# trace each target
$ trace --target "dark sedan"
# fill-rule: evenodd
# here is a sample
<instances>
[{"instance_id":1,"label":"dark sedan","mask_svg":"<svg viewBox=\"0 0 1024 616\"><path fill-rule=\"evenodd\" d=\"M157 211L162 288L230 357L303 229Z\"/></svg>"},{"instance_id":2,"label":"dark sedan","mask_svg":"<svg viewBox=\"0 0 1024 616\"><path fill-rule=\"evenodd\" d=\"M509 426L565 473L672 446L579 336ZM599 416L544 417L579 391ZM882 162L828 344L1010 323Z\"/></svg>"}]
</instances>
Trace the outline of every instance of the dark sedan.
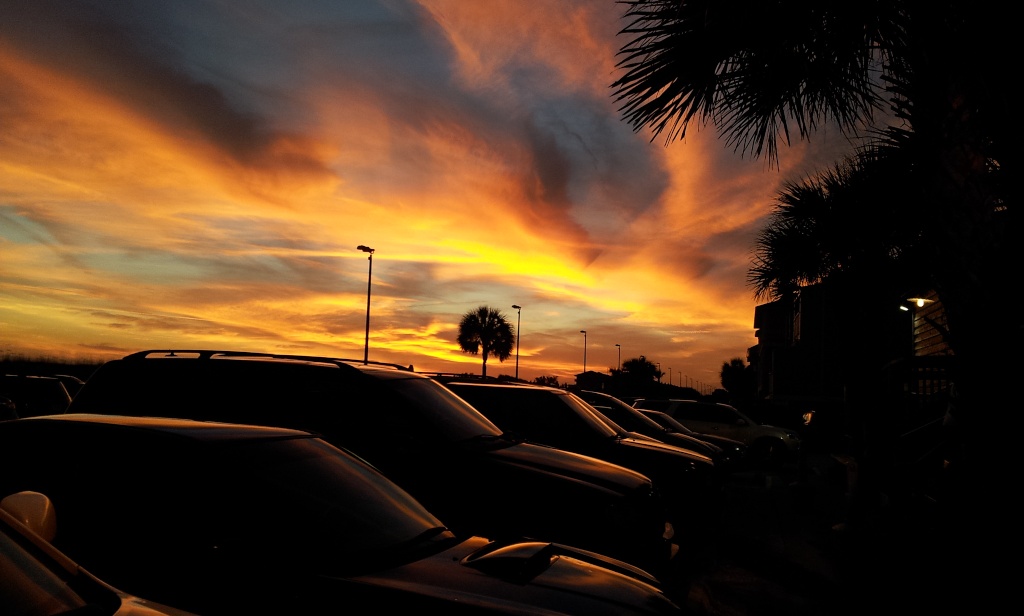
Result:
<instances>
[{"instance_id":1,"label":"dark sedan","mask_svg":"<svg viewBox=\"0 0 1024 616\"><path fill-rule=\"evenodd\" d=\"M203 615L344 613L351 612L471 614L680 614L650 575L623 562L553 543L501 541L455 535L411 496L364 461L308 433L285 429L166 419L71 414L0 422L0 496L32 491L48 497L60 523L53 545L120 589Z\"/></svg>"}]
</instances>

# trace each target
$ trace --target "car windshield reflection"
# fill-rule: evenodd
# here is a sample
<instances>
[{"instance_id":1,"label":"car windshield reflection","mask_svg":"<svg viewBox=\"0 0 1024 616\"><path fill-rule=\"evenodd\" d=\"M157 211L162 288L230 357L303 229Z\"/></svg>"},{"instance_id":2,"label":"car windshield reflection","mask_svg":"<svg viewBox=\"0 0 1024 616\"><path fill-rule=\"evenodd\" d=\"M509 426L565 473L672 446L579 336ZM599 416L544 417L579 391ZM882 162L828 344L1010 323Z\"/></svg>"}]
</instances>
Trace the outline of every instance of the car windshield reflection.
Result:
<instances>
[{"instance_id":1,"label":"car windshield reflection","mask_svg":"<svg viewBox=\"0 0 1024 616\"><path fill-rule=\"evenodd\" d=\"M249 443L229 448L217 456L223 459L194 467L196 476L179 478L181 486L196 486L192 493L205 493L212 501L202 508L205 515L216 515L209 525L232 529L229 543L254 544L298 558L329 554L333 562L350 564L358 562L369 567L422 557L423 550L442 549L451 536L439 521L408 494L393 484L381 481L373 468L359 459L340 456L331 445L314 439L289 439L280 441Z\"/></svg>"},{"instance_id":2,"label":"car windshield reflection","mask_svg":"<svg viewBox=\"0 0 1024 616\"><path fill-rule=\"evenodd\" d=\"M392 390L406 402L419 408L425 412L417 415L424 421L430 422L438 435L448 442L468 441L483 436L500 437L502 432L498 427L463 399L435 381L421 378L403 378L392 380Z\"/></svg>"},{"instance_id":3,"label":"car windshield reflection","mask_svg":"<svg viewBox=\"0 0 1024 616\"><path fill-rule=\"evenodd\" d=\"M626 432L623 428L609 419L597 412L587 403L573 394L565 394L565 401L567 405L578 410L578 414L593 427L594 431L604 434L609 437L614 437L622 435Z\"/></svg>"}]
</instances>

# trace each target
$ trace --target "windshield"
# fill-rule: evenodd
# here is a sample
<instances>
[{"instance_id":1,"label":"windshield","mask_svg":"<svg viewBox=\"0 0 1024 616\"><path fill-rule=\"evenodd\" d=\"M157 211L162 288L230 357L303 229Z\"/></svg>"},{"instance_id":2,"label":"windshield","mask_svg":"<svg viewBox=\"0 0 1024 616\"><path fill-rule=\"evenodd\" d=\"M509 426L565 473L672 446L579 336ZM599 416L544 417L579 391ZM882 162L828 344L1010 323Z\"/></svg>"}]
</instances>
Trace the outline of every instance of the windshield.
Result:
<instances>
[{"instance_id":1,"label":"windshield","mask_svg":"<svg viewBox=\"0 0 1024 616\"><path fill-rule=\"evenodd\" d=\"M11 609L18 614L35 615L58 614L71 613L78 609L84 610L87 603L60 575L37 558L34 551L30 553L24 546L29 542L19 540L17 533L4 522L0 522L0 598L0 606L6 609ZM30 610L28 606L36 606L38 610Z\"/></svg>"},{"instance_id":2,"label":"windshield","mask_svg":"<svg viewBox=\"0 0 1024 616\"><path fill-rule=\"evenodd\" d=\"M337 567L348 568L357 562L361 567L384 560L399 559L431 539L442 535L442 523L412 497L363 461L343 453L321 440L304 438L273 441L248 442L220 448L215 457L197 468L203 469L202 476L185 479L177 483L184 492L190 485L203 486L212 502L209 506L195 508L196 514L215 517L241 545L261 545L316 561L325 556Z\"/></svg>"},{"instance_id":3,"label":"windshield","mask_svg":"<svg viewBox=\"0 0 1024 616\"><path fill-rule=\"evenodd\" d=\"M653 430L661 433L665 430L662 426L639 411L612 396L602 396L598 397L593 394L589 394L589 402L593 405L599 404L605 408L599 410L609 419L632 432L642 432Z\"/></svg>"},{"instance_id":4,"label":"windshield","mask_svg":"<svg viewBox=\"0 0 1024 616\"><path fill-rule=\"evenodd\" d=\"M670 415L660 412L651 412L657 419L657 421L672 431L690 435L696 434L694 432L679 422Z\"/></svg>"},{"instance_id":5,"label":"windshield","mask_svg":"<svg viewBox=\"0 0 1024 616\"><path fill-rule=\"evenodd\" d=\"M14 429L5 434L4 459L20 459L40 477L64 518L75 522L61 526L57 539L85 554L113 553L126 548L133 557L107 563L111 582L149 566L188 562L215 545L220 555L248 568L268 571L300 568L325 572L358 572L411 561L448 546L455 536L413 497L361 459L312 436L258 436L263 429L244 427L224 428L202 422L181 424L174 429L197 433L195 437L131 426L112 428L105 424L54 422L22 425L29 437L18 443ZM135 554L132 546L146 546Z\"/></svg>"},{"instance_id":6,"label":"windshield","mask_svg":"<svg viewBox=\"0 0 1024 616\"><path fill-rule=\"evenodd\" d=\"M603 415L586 402L574 394L568 392L564 397L566 402L569 406L577 409L580 416L587 420L587 422L593 425L595 429L604 433L608 436L615 436L624 434L626 431L620 426Z\"/></svg>"},{"instance_id":7,"label":"windshield","mask_svg":"<svg viewBox=\"0 0 1024 616\"><path fill-rule=\"evenodd\" d=\"M726 406L740 418L752 425L758 425L759 422L757 422L749 417L739 410L734 407L726 405L722 406Z\"/></svg>"},{"instance_id":8,"label":"windshield","mask_svg":"<svg viewBox=\"0 0 1024 616\"><path fill-rule=\"evenodd\" d=\"M429 423L449 442L465 441L482 436L500 437L502 433L500 429L470 404L439 383L429 378L397 378L390 381L391 390L420 413L420 419Z\"/></svg>"}]
</instances>

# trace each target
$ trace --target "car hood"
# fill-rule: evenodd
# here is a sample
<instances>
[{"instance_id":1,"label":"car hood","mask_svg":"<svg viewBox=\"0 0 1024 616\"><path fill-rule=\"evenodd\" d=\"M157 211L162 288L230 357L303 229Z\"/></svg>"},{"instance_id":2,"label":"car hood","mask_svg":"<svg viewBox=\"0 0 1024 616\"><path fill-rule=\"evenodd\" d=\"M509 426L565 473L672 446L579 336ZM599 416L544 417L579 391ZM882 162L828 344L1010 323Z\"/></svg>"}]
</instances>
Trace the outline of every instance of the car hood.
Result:
<instances>
[{"instance_id":1,"label":"car hood","mask_svg":"<svg viewBox=\"0 0 1024 616\"><path fill-rule=\"evenodd\" d=\"M722 453L722 449L716 444L701 439L696 437L677 432L672 432L666 431L659 435L653 437L657 440L701 454L711 456Z\"/></svg>"},{"instance_id":2,"label":"car hood","mask_svg":"<svg viewBox=\"0 0 1024 616\"><path fill-rule=\"evenodd\" d=\"M522 442L509 447L487 452L487 456L494 461L518 467L526 471L552 476L565 476L577 482L587 483L614 493L628 495L651 484L650 478L639 472L604 460L543 445Z\"/></svg>"},{"instance_id":3,"label":"car hood","mask_svg":"<svg viewBox=\"0 0 1024 616\"><path fill-rule=\"evenodd\" d=\"M697 465L704 465L713 466L713 462L711 458L705 455L686 449L657 441L644 438L633 437L627 433L627 434L616 439L617 445L623 448L636 449L640 449L652 452L658 451L665 453L656 455L674 456L687 459Z\"/></svg>"},{"instance_id":4,"label":"car hood","mask_svg":"<svg viewBox=\"0 0 1024 616\"><path fill-rule=\"evenodd\" d=\"M696 438L704 440L717 446L725 450L746 450L747 444L742 441L721 435L702 433L695 433Z\"/></svg>"},{"instance_id":5,"label":"car hood","mask_svg":"<svg viewBox=\"0 0 1024 616\"><path fill-rule=\"evenodd\" d=\"M446 605L501 614L564 614L612 615L629 614L681 614L681 609L665 595L652 576L621 561L559 544L542 542L494 542L478 537L473 537L438 554L394 569L350 578L345 581L369 585L438 602L438 608Z\"/></svg>"}]
</instances>

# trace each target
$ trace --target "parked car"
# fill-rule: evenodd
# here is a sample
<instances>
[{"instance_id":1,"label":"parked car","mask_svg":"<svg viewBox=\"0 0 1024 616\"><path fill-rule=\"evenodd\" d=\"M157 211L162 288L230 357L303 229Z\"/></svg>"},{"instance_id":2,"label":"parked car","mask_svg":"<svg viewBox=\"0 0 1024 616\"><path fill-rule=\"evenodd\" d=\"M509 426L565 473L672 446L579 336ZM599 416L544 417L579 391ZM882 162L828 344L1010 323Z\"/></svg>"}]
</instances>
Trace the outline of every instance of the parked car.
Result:
<instances>
[{"instance_id":1,"label":"parked car","mask_svg":"<svg viewBox=\"0 0 1024 616\"><path fill-rule=\"evenodd\" d=\"M590 456L628 467L651 477L667 498L675 527L680 534L680 542L684 548L697 536L707 530L701 527L718 511L720 482L711 458L640 435L633 435L601 415L576 395L562 389L546 386L449 381L444 384L460 397L466 400L507 433L517 435L529 442L542 444Z\"/></svg>"},{"instance_id":2,"label":"parked car","mask_svg":"<svg viewBox=\"0 0 1024 616\"><path fill-rule=\"evenodd\" d=\"M655 410L664 412L695 432L719 435L741 441L748 446L749 456L757 461L774 463L799 460L801 445L801 439L796 431L756 422L731 405L693 400L674 400L640 399L634 402L634 407L643 410Z\"/></svg>"},{"instance_id":3,"label":"parked car","mask_svg":"<svg viewBox=\"0 0 1024 616\"><path fill-rule=\"evenodd\" d=\"M639 410L616 397L606 393L586 390L575 391L579 397L593 406L610 420L627 430L645 435L670 444L693 450L708 456L714 461L716 467L724 472L729 472L741 466L745 459L747 446L740 441L720 436L698 434L683 427L679 430L670 430L645 415Z\"/></svg>"},{"instance_id":4,"label":"parked car","mask_svg":"<svg viewBox=\"0 0 1024 616\"><path fill-rule=\"evenodd\" d=\"M18 493L0 501L0 614L7 616L52 616L56 615L111 616L194 616L187 612L130 595L104 582L84 569L49 543L56 528L53 509L46 496L36 493Z\"/></svg>"},{"instance_id":5,"label":"parked car","mask_svg":"<svg viewBox=\"0 0 1024 616\"><path fill-rule=\"evenodd\" d=\"M597 459L511 439L482 414L436 382L405 367L358 360L219 351L144 351L105 363L92 374L69 407L69 412L172 417L277 426L312 431L368 460L442 519L456 532L498 538L534 538L577 546L626 560L657 574L670 566L678 551L664 498L655 491L651 479L638 472Z\"/></svg>"},{"instance_id":6,"label":"parked car","mask_svg":"<svg viewBox=\"0 0 1024 616\"><path fill-rule=\"evenodd\" d=\"M13 400L5 396L0 396L0 421L19 418L16 410L16 406Z\"/></svg>"},{"instance_id":7,"label":"parked car","mask_svg":"<svg viewBox=\"0 0 1024 616\"><path fill-rule=\"evenodd\" d=\"M545 542L494 541L477 536L457 536L411 496L362 459L305 432L286 429L170 419L68 414L8 421L0 424L0 495L33 490L50 498L61 525L53 545L120 588L204 615L337 613L358 610L388 613L495 614L681 614L652 576L627 563L567 546Z\"/></svg>"},{"instance_id":8,"label":"parked car","mask_svg":"<svg viewBox=\"0 0 1024 616\"><path fill-rule=\"evenodd\" d=\"M663 411L658 411L650 409L635 409L666 429L672 431L678 431L686 433L694 433L690 429L685 426Z\"/></svg>"},{"instance_id":9,"label":"parked car","mask_svg":"<svg viewBox=\"0 0 1024 616\"><path fill-rule=\"evenodd\" d=\"M63 413L71 401L71 397L62 382L57 377L20 374L5 374L0 376L0 398L5 398L14 404L14 411L18 417L29 417L42 415Z\"/></svg>"},{"instance_id":10,"label":"parked car","mask_svg":"<svg viewBox=\"0 0 1024 616\"><path fill-rule=\"evenodd\" d=\"M69 395L73 398L84 384L84 380L76 376L67 374L54 374L53 376L62 382Z\"/></svg>"}]
</instances>

